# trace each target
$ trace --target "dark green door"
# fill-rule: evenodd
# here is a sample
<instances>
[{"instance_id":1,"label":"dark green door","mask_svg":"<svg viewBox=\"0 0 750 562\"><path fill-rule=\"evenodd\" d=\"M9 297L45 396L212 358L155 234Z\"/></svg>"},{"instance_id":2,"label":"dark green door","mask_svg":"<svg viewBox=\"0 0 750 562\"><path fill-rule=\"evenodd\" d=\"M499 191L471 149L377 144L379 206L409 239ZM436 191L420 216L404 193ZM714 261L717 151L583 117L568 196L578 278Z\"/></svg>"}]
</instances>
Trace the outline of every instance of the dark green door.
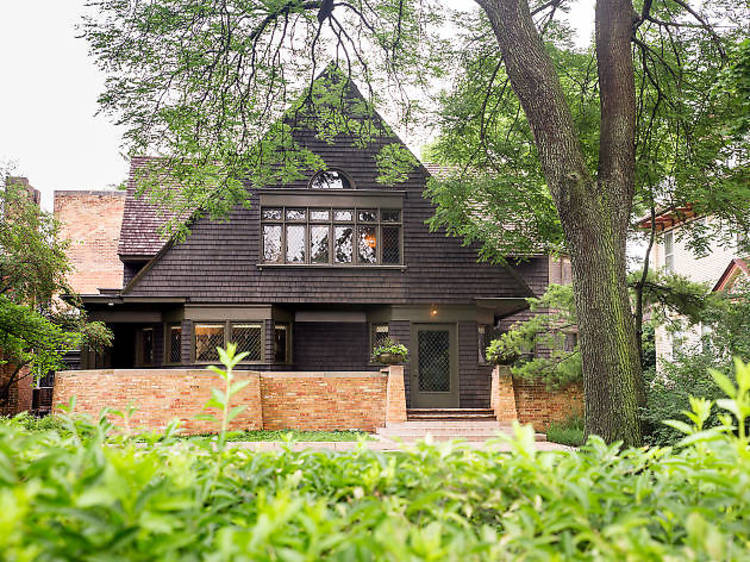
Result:
<instances>
[{"instance_id":1,"label":"dark green door","mask_svg":"<svg viewBox=\"0 0 750 562\"><path fill-rule=\"evenodd\" d=\"M411 389L412 407L419 408L451 408L459 406L456 332L455 325L447 324L415 324L412 331L413 335L412 347L413 353L411 365L412 380Z\"/></svg>"}]
</instances>

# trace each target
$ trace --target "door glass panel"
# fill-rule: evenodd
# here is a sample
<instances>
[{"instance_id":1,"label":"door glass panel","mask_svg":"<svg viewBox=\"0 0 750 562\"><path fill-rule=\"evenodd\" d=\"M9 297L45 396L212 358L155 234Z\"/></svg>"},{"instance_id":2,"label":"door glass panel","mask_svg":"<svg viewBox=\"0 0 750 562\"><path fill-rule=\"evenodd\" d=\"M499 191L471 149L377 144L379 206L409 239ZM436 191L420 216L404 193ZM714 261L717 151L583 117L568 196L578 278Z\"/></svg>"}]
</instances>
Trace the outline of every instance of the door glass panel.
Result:
<instances>
[{"instance_id":1,"label":"door glass panel","mask_svg":"<svg viewBox=\"0 0 750 562\"><path fill-rule=\"evenodd\" d=\"M418 332L418 362L419 390L427 392L450 392L450 335L448 330L424 330Z\"/></svg>"},{"instance_id":2,"label":"door glass panel","mask_svg":"<svg viewBox=\"0 0 750 562\"><path fill-rule=\"evenodd\" d=\"M334 229L334 240L335 244L334 255L336 263L352 263L353 247L353 226L336 226Z\"/></svg>"},{"instance_id":3,"label":"door glass panel","mask_svg":"<svg viewBox=\"0 0 750 562\"><path fill-rule=\"evenodd\" d=\"M288 225L286 228L286 263L305 263L305 235L306 227L302 225Z\"/></svg>"},{"instance_id":4,"label":"door glass panel","mask_svg":"<svg viewBox=\"0 0 750 562\"><path fill-rule=\"evenodd\" d=\"M329 263L329 226L311 226L311 263Z\"/></svg>"},{"instance_id":5,"label":"door glass panel","mask_svg":"<svg viewBox=\"0 0 750 562\"><path fill-rule=\"evenodd\" d=\"M374 264L377 260L377 245L376 228L373 226L358 226L358 258L360 263L369 263Z\"/></svg>"}]
</instances>

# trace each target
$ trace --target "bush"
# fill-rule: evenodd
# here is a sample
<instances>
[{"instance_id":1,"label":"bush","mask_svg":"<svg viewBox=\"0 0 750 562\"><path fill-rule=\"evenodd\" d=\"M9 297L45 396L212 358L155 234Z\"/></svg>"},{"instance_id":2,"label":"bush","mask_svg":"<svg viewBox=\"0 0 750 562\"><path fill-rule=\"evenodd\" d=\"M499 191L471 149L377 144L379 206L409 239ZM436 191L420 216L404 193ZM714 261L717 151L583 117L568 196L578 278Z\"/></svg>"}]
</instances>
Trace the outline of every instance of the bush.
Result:
<instances>
[{"instance_id":1,"label":"bush","mask_svg":"<svg viewBox=\"0 0 750 562\"><path fill-rule=\"evenodd\" d=\"M5 560L501 560L662 560L738 560L750 557L750 504L747 500L750 469L750 446L744 423L750 415L750 368L742 366L737 376L739 391L725 378L718 381L733 399L717 402L724 410L736 412L738 420L725 415L720 428L703 429L712 405L707 401L692 400L691 426L676 421L673 426L687 436L674 448L627 449L594 437L578 451L536 452L532 428L516 426L510 455L448 443L418 445L414 451L388 454L369 451L257 453L175 438L171 429L160 443L138 444L126 437L112 438L106 420L86 426L92 438L80 439L81 423L68 423L70 435L49 431L29 433L16 424L0 424L0 544ZM216 401L226 403L232 392L216 391Z\"/></svg>"},{"instance_id":2,"label":"bush","mask_svg":"<svg viewBox=\"0 0 750 562\"><path fill-rule=\"evenodd\" d=\"M584 421L579 415L568 419L562 422L554 422L550 424L547 430L546 437L548 441L570 446L581 446L584 442Z\"/></svg>"}]
</instances>

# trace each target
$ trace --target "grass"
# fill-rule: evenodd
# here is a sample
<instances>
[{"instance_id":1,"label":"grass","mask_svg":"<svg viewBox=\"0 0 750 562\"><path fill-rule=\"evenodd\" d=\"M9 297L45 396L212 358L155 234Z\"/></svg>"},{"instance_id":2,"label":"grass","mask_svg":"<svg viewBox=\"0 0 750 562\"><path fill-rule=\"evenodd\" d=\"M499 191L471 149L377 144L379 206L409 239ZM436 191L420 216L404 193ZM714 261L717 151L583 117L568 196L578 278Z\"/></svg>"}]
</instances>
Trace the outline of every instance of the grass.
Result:
<instances>
[{"instance_id":1,"label":"grass","mask_svg":"<svg viewBox=\"0 0 750 562\"><path fill-rule=\"evenodd\" d=\"M571 417L562 422L552 422L547 430L547 441L570 446L580 446L584 444L584 423L582 418L578 417Z\"/></svg>"}]
</instances>

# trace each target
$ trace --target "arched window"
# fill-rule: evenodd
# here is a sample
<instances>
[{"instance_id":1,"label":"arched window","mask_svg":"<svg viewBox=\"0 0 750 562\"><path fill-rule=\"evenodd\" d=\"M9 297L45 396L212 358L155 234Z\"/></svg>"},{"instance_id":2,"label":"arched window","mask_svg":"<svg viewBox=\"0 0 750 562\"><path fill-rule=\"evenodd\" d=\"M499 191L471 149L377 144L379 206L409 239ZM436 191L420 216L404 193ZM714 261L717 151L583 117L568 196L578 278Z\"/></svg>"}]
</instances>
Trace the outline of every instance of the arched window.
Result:
<instances>
[{"instance_id":1,"label":"arched window","mask_svg":"<svg viewBox=\"0 0 750 562\"><path fill-rule=\"evenodd\" d=\"M352 183L342 171L336 169L320 170L312 179L309 186L313 189L352 189L353 187Z\"/></svg>"}]
</instances>

